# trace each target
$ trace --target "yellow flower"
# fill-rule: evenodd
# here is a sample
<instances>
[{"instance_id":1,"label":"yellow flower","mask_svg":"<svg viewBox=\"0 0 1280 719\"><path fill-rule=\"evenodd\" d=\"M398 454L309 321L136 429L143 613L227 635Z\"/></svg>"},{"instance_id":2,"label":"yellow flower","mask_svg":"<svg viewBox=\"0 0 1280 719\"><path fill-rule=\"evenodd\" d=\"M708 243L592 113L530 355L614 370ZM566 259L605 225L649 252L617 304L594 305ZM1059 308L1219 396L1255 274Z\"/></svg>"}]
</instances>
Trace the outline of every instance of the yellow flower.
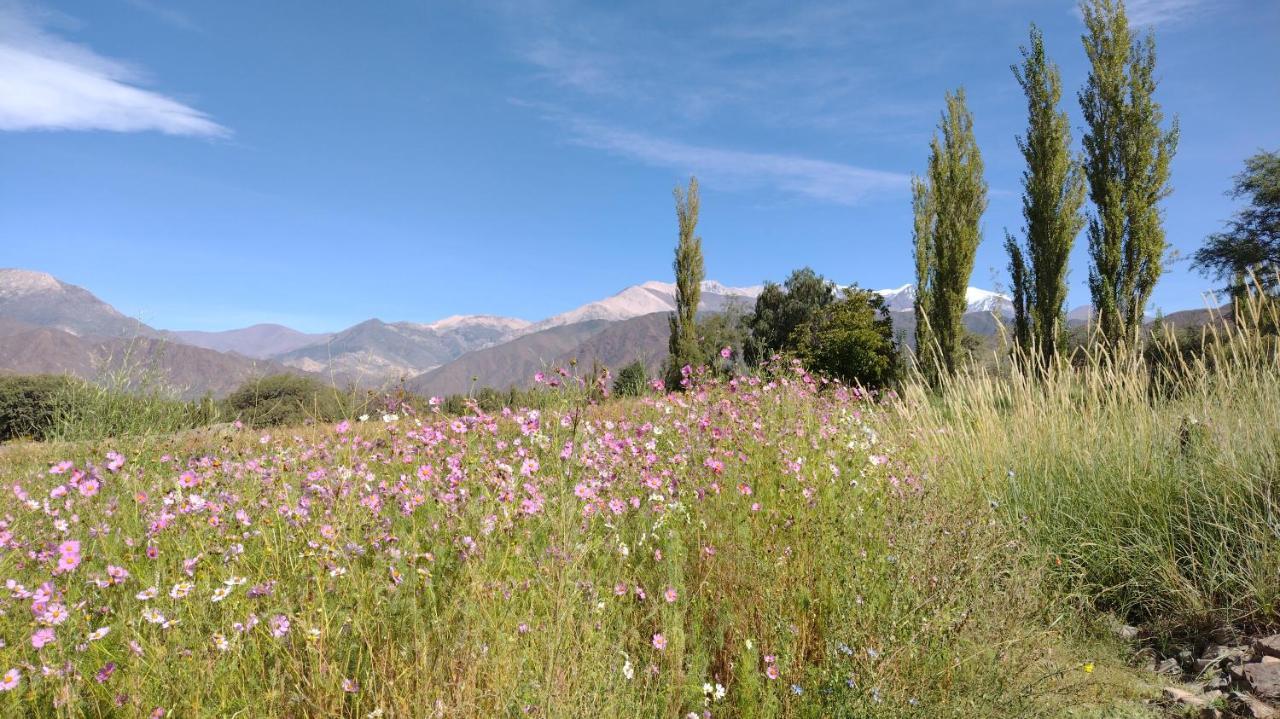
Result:
<instances>
[{"instance_id":1,"label":"yellow flower","mask_svg":"<svg viewBox=\"0 0 1280 719\"><path fill-rule=\"evenodd\" d=\"M1095 666L1092 662L1087 662L1082 665L1083 672L1088 673L1093 673Z\"/></svg>"}]
</instances>

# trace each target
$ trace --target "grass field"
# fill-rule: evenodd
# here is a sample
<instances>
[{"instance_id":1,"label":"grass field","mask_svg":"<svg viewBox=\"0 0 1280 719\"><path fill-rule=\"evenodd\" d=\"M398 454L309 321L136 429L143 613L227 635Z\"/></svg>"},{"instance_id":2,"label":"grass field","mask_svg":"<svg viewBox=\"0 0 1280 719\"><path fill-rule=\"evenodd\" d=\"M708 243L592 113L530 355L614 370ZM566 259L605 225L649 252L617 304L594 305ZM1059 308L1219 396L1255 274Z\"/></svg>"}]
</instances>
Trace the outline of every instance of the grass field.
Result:
<instances>
[{"instance_id":1,"label":"grass field","mask_svg":"<svg viewBox=\"0 0 1280 719\"><path fill-rule=\"evenodd\" d=\"M1280 361L1274 343L1255 333L1225 331L1211 358L1160 378L1140 363L1095 358L1042 379L964 372L939 393L909 383L898 395L872 398L785 366L761 377L705 378L689 393L589 405L570 381L559 410L409 416L265 431L229 429L0 448L0 576L7 584L0 602L0 714L7 716L217 716L866 717L1151 716L1155 677L1129 665L1133 648L1112 636L1114 622L1140 622L1151 644L1174 644L1211 633L1274 626L1280 618Z\"/></svg>"}]
</instances>

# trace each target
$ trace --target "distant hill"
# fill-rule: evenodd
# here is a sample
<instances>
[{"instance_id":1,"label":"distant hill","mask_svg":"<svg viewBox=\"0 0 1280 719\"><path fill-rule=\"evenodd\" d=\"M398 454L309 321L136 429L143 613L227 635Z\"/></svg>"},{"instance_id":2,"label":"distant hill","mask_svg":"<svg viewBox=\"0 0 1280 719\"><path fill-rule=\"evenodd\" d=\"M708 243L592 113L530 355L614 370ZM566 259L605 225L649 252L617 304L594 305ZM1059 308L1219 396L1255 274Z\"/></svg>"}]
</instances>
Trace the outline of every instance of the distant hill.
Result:
<instances>
[{"instance_id":1,"label":"distant hill","mask_svg":"<svg viewBox=\"0 0 1280 719\"><path fill-rule=\"evenodd\" d=\"M333 334L308 334L277 324L258 324L246 328L223 331L165 331L164 336L178 342L221 352L234 352L248 357L263 359L286 353L296 349L328 340Z\"/></svg>"},{"instance_id":2,"label":"distant hill","mask_svg":"<svg viewBox=\"0 0 1280 719\"><path fill-rule=\"evenodd\" d=\"M500 388L528 385L536 372L571 353L585 341L614 324L607 320L597 319L553 327L521 336L502 344L468 353L442 366L413 377L406 385L409 390L428 396L441 396L456 393L466 393L472 386L472 377L478 378L478 385Z\"/></svg>"},{"instance_id":3,"label":"distant hill","mask_svg":"<svg viewBox=\"0 0 1280 719\"><path fill-rule=\"evenodd\" d=\"M159 333L154 329L133 318L127 317L83 288L62 282L47 273L18 269L0 269L0 318L23 322L33 326L56 329L75 336L111 338L141 336L158 337Z\"/></svg>"},{"instance_id":4,"label":"distant hill","mask_svg":"<svg viewBox=\"0 0 1280 719\"><path fill-rule=\"evenodd\" d=\"M421 324L405 322L388 323L375 319L365 321L317 342L273 356L285 365L363 385L383 385L403 377L413 377L425 370L445 364L468 352L503 342L516 336L527 324L519 319L482 317L450 318L434 324Z\"/></svg>"},{"instance_id":5,"label":"distant hill","mask_svg":"<svg viewBox=\"0 0 1280 719\"><path fill-rule=\"evenodd\" d=\"M184 398L195 398L208 393L218 396L228 394L246 380L263 375L297 371L271 361L257 360L151 337L118 338L80 337L58 329L43 327L21 329L6 323L0 338L0 372L18 374L69 374L90 380L99 380L123 368L135 379L145 374L154 375L163 387Z\"/></svg>"},{"instance_id":6,"label":"distant hill","mask_svg":"<svg viewBox=\"0 0 1280 719\"><path fill-rule=\"evenodd\" d=\"M167 381L191 395L209 391L222 394L254 374L288 371L310 373L339 384L353 383L370 388L385 387L403 378L410 389L429 396L466 392L474 385L499 388L528 385L537 371L575 358L583 369L595 361L615 370L639 358L655 374L667 356L667 316L675 307L675 284L655 281L645 282L537 322L490 315L458 315L427 323L370 319L334 333L308 334L274 323L223 331L159 331L119 312L87 291L39 271L0 269L0 372L70 372L86 378L96 376L128 351L161 369ZM972 333L994 338L1013 313L1009 297L971 286L966 293L968 309L963 322ZM734 305L749 313L764 286L732 287L708 280L702 286L700 312L719 313ZM914 286L877 290L891 311L897 336L911 346L914 341ZM1209 320L1207 309L1168 314L1164 320L1178 327L1199 325ZM1084 326L1092 310L1087 306L1073 309L1068 316L1068 326Z\"/></svg>"}]
</instances>

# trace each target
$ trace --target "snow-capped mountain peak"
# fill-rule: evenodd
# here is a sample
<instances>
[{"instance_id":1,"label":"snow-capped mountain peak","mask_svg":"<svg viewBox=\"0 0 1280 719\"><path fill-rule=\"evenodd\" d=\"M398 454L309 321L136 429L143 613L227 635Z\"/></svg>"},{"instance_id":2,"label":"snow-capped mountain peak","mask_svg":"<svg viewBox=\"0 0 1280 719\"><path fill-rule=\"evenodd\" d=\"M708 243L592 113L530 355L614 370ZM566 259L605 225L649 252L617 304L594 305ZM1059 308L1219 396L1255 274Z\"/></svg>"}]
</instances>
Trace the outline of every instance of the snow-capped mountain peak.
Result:
<instances>
[{"instance_id":1,"label":"snow-capped mountain peak","mask_svg":"<svg viewBox=\"0 0 1280 719\"><path fill-rule=\"evenodd\" d=\"M447 331L470 327L483 327L514 332L527 328L531 323L523 319L490 315L453 315L434 322L423 324L422 327L437 331Z\"/></svg>"},{"instance_id":2,"label":"snow-capped mountain peak","mask_svg":"<svg viewBox=\"0 0 1280 719\"><path fill-rule=\"evenodd\" d=\"M966 312L992 312L1007 316L1012 314L1012 303L1009 297L999 293L969 286L966 291ZM915 285L909 283L897 288L876 290L885 300L890 311L914 311Z\"/></svg>"}]
</instances>

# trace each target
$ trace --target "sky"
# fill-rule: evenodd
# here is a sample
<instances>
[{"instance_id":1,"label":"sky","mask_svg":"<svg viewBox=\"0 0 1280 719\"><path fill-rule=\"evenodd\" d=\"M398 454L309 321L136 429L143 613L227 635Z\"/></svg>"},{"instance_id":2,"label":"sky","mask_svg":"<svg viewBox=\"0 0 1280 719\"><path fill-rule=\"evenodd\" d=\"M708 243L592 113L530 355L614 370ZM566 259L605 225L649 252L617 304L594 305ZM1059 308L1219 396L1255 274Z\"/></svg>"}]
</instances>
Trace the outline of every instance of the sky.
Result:
<instances>
[{"instance_id":1,"label":"sky","mask_svg":"<svg viewBox=\"0 0 1280 719\"><path fill-rule=\"evenodd\" d=\"M1026 125L1026 103L1010 69L1033 21L1043 28L1048 55L1060 66L1076 147L1083 129L1076 94L1086 75L1079 15L1072 0L908 2L643 2L374 2L138 0L0 0L0 266L47 271L160 328L217 330L275 321L306 331L331 331L368 319L430 321L454 314L488 313L537 320L651 279L670 281L676 228L671 189L696 173L702 190L700 229L708 278L737 286L776 280L807 264L837 282L876 288L900 286L913 280L909 177L923 171L947 90L965 87L986 166L990 200L971 285L994 290L1008 286L1003 231L1020 232L1022 159L1014 140ZM1151 310L1202 307L1211 284L1185 260L1237 207L1225 193L1246 156L1280 144L1280 3L1270 0L1129 0L1130 19L1157 37L1159 101L1182 130L1164 217L1173 259L1154 292ZM1087 252L1082 233L1072 256L1069 303L1087 304Z\"/></svg>"}]
</instances>

